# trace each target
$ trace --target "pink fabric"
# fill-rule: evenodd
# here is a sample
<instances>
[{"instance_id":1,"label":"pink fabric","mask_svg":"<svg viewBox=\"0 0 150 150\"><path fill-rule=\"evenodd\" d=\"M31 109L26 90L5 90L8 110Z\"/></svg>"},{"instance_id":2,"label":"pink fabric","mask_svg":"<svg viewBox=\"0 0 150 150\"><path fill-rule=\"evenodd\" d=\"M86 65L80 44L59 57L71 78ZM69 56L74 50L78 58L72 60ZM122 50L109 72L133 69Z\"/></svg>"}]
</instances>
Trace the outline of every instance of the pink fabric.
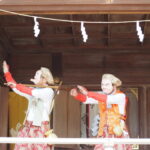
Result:
<instances>
[{"instance_id":1,"label":"pink fabric","mask_svg":"<svg viewBox=\"0 0 150 150\"><path fill-rule=\"evenodd\" d=\"M115 149L113 150L132 150L132 146L127 144L126 145L124 144L119 145L115 144L113 148ZM104 128L103 136L98 138L117 138L115 135L112 135L108 134L108 128L106 125ZM94 148L94 150L105 150L103 144L97 144ZM124 134L120 137L119 138L129 138L128 132L125 131L125 133L122 133Z\"/></svg>"},{"instance_id":2,"label":"pink fabric","mask_svg":"<svg viewBox=\"0 0 150 150\"><path fill-rule=\"evenodd\" d=\"M26 125L19 131L18 136L18 137L22 137L37 138L42 138L46 136L44 136L45 132L49 130L49 123L47 122L43 122L41 127L37 126L33 126L32 124L33 123L28 121L24 124ZM52 146L45 144L16 144L14 150L51 150L52 148Z\"/></svg>"}]
</instances>

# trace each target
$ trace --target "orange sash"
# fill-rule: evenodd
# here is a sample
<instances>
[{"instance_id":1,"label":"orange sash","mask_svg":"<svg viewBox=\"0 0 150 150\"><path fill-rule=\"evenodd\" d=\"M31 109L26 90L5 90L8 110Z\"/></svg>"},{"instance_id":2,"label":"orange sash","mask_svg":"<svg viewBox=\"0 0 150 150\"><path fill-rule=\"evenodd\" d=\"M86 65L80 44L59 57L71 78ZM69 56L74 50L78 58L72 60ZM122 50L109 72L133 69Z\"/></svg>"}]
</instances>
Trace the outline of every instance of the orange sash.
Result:
<instances>
[{"instance_id":1,"label":"orange sash","mask_svg":"<svg viewBox=\"0 0 150 150\"><path fill-rule=\"evenodd\" d=\"M99 126L98 136L102 136L103 134L103 130L104 126L108 126L108 130L109 134L114 134L113 130L115 126L118 126L116 125L120 126L120 120L126 120L126 116L124 114L124 116L119 113L119 109L117 104L112 104L112 107L111 108L107 108L106 103L99 102L100 117L100 121ZM123 93L121 91L117 91L115 94ZM125 113L126 115L126 112Z\"/></svg>"}]
</instances>

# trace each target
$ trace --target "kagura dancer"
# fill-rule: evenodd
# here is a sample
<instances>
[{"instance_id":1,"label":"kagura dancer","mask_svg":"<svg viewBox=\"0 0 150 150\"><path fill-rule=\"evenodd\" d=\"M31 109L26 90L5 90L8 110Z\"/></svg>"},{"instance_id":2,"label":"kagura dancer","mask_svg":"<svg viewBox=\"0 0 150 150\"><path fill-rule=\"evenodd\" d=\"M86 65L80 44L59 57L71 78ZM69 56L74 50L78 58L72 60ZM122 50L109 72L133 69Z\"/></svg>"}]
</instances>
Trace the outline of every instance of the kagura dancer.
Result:
<instances>
[{"instance_id":1,"label":"kagura dancer","mask_svg":"<svg viewBox=\"0 0 150 150\"><path fill-rule=\"evenodd\" d=\"M52 103L53 98L54 96L54 92L52 88L47 88L49 87L43 88L33 88L27 87L21 84L16 83L16 82L12 77L7 64L4 60L3 65L3 69L6 81L7 81L7 86L10 86L14 92L18 94L27 98L28 100L28 108L25 120L24 127L19 131L18 136L19 137L34 137L32 138L41 137L45 137L45 133L50 129L49 120L50 110ZM35 78L30 80L35 84L39 86L46 86L49 84L54 84L53 76L52 75L49 69L45 68L46 67L41 67L36 73L34 77ZM14 149L17 150L51 150L53 146L49 146L48 144L16 144Z\"/></svg>"},{"instance_id":2,"label":"kagura dancer","mask_svg":"<svg viewBox=\"0 0 150 150\"><path fill-rule=\"evenodd\" d=\"M87 98L92 98L98 101L99 105L100 118L99 129L97 137L102 138L128 138L129 136L125 122L126 118L126 111L127 99L124 93L119 90L118 87L120 87L122 83L120 79L111 74L103 74L101 84L102 92L98 93L87 91L87 89L82 86L77 86L78 89L75 88L70 91L70 94L76 98L74 99L80 100L78 101L85 102L90 100L92 100ZM117 150L132 150L131 145L126 145L124 144L118 145L116 143L112 149ZM99 144L95 146L94 150L104 150L105 148L103 144Z\"/></svg>"}]
</instances>

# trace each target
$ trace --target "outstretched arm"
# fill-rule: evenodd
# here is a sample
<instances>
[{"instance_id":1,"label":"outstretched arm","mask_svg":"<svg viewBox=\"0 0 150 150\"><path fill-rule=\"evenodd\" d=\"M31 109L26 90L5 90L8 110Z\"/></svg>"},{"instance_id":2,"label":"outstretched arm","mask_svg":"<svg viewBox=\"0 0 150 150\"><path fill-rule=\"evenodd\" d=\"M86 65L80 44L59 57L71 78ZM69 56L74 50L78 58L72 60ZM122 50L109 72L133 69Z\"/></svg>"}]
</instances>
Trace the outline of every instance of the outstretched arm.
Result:
<instances>
[{"instance_id":1,"label":"outstretched arm","mask_svg":"<svg viewBox=\"0 0 150 150\"><path fill-rule=\"evenodd\" d=\"M93 98L98 101L106 103L107 97L107 95L99 93L92 92L88 92L87 96Z\"/></svg>"},{"instance_id":2,"label":"outstretched arm","mask_svg":"<svg viewBox=\"0 0 150 150\"><path fill-rule=\"evenodd\" d=\"M102 102L106 103L107 97L107 95L93 92L89 92L87 89L82 86L79 85L77 86L80 92L81 93L78 92L76 88L75 88L70 91L70 95L71 95L76 99L82 102L87 102L85 101L89 98L87 97L92 98L100 102Z\"/></svg>"},{"instance_id":3,"label":"outstretched arm","mask_svg":"<svg viewBox=\"0 0 150 150\"><path fill-rule=\"evenodd\" d=\"M3 63L3 70L5 78L7 82L7 84L5 85L12 87L10 88L15 88L20 91L27 94L32 95L32 88L27 87L21 84L17 84L15 80L13 78L10 72L9 73L9 68L5 60Z\"/></svg>"},{"instance_id":4,"label":"outstretched arm","mask_svg":"<svg viewBox=\"0 0 150 150\"><path fill-rule=\"evenodd\" d=\"M3 70L5 78L7 82L11 82L15 84L16 84L16 82L13 78L10 72L9 73L9 68L7 63L6 62L5 60L3 63Z\"/></svg>"},{"instance_id":5,"label":"outstretched arm","mask_svg":"<svg viewBox=\"0 0 150 150\"><path fill-rule=\"evenodd\" d=\"M105 102L106 104L107 96L107 95L93 92L88 91L87 89L82 86L79 85L77 86L81 93L87 96L88 97L89 97L101 102Z\"/></svg>"},{"instance_id":6,"label":"outstretched arm","mask_svg":"<svg viewBox=\"0 0 150 150\"><path fill-rule=\"evenodd\" d=\"M71 89L70 94L72 96L77 100L79 100L81 102L85 102L87 98L86 96L80 93L78 93L76 88L72 88L74 89Z\"/></svg>"}]
</instances>

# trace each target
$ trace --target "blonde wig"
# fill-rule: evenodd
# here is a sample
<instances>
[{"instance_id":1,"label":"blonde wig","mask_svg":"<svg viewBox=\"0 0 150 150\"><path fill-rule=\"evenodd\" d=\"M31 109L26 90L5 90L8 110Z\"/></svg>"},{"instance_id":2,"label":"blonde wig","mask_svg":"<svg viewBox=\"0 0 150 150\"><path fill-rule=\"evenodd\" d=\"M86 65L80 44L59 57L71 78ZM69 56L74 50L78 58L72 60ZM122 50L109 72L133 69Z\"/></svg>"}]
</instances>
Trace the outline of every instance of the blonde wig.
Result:
<instances>
[{"instance_id":1,"label":"blonde wig","mask_svg":"<svg viewBox=\"0 0 150 150\"><path fill-rule=\"evenodd\" d=\"M44 67L40 67L42 68L40 69L42 73L42 78L43 76L46 80L48 84L54 84L54 79L51 72L48 68Z\"/></svg>"},{"instance_id":2,"label":"blonde wig","mask_svg":"<svg viewBox=\"0 0 150 150\"><path fill-rule=\"evenodd\" d=\"M118 78L112 74L103 74L102 79L103 81L103 79L107 79L111 81L113 85L116 85L114 86L118 87L122 85L122 81Z\"/></svg>"}]
</instances>

